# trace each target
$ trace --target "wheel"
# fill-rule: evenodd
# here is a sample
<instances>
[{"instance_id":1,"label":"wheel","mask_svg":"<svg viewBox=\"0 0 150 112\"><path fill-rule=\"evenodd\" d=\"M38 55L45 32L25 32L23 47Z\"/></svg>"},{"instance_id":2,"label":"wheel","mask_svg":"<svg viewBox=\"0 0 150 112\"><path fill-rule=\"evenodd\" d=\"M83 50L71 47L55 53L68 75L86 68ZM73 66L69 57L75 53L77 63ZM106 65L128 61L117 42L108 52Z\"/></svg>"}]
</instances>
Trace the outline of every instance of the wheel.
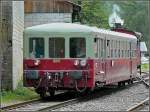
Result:
<instances>
[{"instance_id":1,"label":"wheel","mask_svg":"<svg viewBox=\"0 0 150 112\"><path fill-rule=\"evenodd\" d=\"M128 82L128 84L133 84L133 80L131 78Z\"/></svg>"},{"instance_id":2,"label":"wheel","mask_svg":"<svg viewBox=\"0 0 150 112\"><path fill-rule=\"evenodd\" d=\"M46 93L45 92L41 92L40 95L41 99L44 99L46 97Z\"/></svg>"},{"instance_id":3,"label":"wheel","mask_svg":"<svg viewBox=\"0 0 150 112\"><path fill-rule=\"evenodd\" d=\"M122 82L122 86L125 86L125 82Z\"/></svg>"},{"instance_id":4,"label":"wheel","mask_svg":"<svg viewBox=\"0 0 150 112\"><path fill-rule=\"evenodd\" d=\"M133 79L130 80L131 84L133 84Z\"/></svg>"},{"instance_id":5,"label":"wheel","mask_svg":"<svg viewBox=\"0 0 150 112\"><path fill-rule=\"evenodd\" d=\"M49 92L50 96L54 96L55 94L55 90L50 90Z\"/></svg>"},{"instance_id":6,"label":"wheel","mask_svg":"<svg viewBox=\"0 0 150 112\"><path fill-rule=\"evenodd\" d=\"M80 94L85 95L91 94L91 92L92 92L90 88L86 88L86 90Z\"/></svg>"},{"instance_id":7,"label":"wheel","mask_svg":"<svg viewBox=\"0 0 150 112\"><path fill-rule=\"evenodd\" d=\"M125 86L125 82L118 82L118 87L122 87Z\"/></svg>"},{"instance_id":8,"label":"wheel","mask_svg":"<svg viewBox=\"0 0 150 112\"><path fill-rule=\"evenodd\" d=\"M122 86L121 82L118 82L118 87L121 87Z\"/></svg>"},{"instance_id":9,"label":"wheel","mask_svg":"<svg viewBox=\"0 0 150 112\"><path fill-rule=\"evenodd\" d=\"M40 95L41 99L44 99L46 96L46 89L42 87L40 88L35 89L36 92Z\"/></svg>"},{"instance_id":10,"label":"wheel","mask_svg":"<svg viewBox=\"0 0 150 112\"><path fill-rule=\"evenodd\" d=\"M54 96L55 95L55 91L49 91L50 96Z\"/></svg>"},{"instance_id":11,"label":"wheel","mask_svg":"<svg viewBox=\"0 0 150 112\"><path fill-rule=\"evenodd\" d=\"M129 85L130 83L131 85L131 80L130 79L127 81Z\"/></svg>"}]
</instances>

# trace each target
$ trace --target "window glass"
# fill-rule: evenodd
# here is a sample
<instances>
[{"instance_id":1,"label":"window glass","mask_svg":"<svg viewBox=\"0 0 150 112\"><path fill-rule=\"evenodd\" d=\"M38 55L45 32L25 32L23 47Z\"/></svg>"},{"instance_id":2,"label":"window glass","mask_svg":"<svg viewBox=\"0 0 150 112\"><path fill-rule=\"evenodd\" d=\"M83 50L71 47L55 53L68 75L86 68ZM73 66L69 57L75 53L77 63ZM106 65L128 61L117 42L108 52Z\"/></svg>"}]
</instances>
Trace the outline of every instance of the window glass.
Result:
<instances>
[{"instance_id":1,"label":"window glass","mask_svg":"<svg viewBox=\"0 0 150 112\"><path fill-rule=\"evenodd\" d=\"M119 45L119 41L116 41L117 47L116 46L117 52L116 50L117 55L116 55L118 59L119 55L119 48L120 50Z\"/></svg>"},{"instance_id":2,"label":"window glass","mask_svg":"<svg viewBox=\"0 0 150 112\"><path fill-rule=\"evenodd\" d=\"M120 42L121 41L118 41L118 57L121 57L120 53L121 55L120 47L121 49Z\"/></svg>"},{"instance_id":3,"label":"window glass","mask_svg":"<svg viewBox=\"0 0 150 112\"><path fill-rule=\"evenodd\" d=\"M122 50L122 57L124 57L124 50Z\"/></svg>"},{"instance_id":4,"label":"window glass","mask_svg":"<svg viewBox=\"0 0 150 112\"><path fill-rule=\"evenodd\" d=\"M111 49L111 57L113 57L113 49Z\"/></svg>"},{"instance_id":5,"label":"window glass","mask_svg":"<svg viewBox=\"0 0 150 112\"><path fill-rule=\"evenodd\" d=\"M117 57L117 49L115 49L115 57Z\"/></svg>"},{"instance_id":6,"label":"window glass","mask_svg":"<svg viewBox=\"0 0 150 112\"><path fill-rule=\"evenodd\" d=\"M86 42L85 38L71 38L70 41L70 57L73 58L85 58L86 56Z\"/></svg>"},{"instance_id":7,"label":"window glass","mask_svg":"<svg viewBox=\"0 0 150 112\"><path fill-rule=\"evenodd\" d=\"M98 58L98 51L99 47L98 38L94 38L94 53L96 58Z\"/></svg>"},{"instance_id":8,"label":"window glass","mask_svg":"<svg viewBox=\"0 0 150 112\"><path fill-rule=\"evenodd\" d=\"M113 59L113 50L114 52L113 48L114 50L113 44L114 46L113 41L112 39L111 44L111 56Z\"/></svg>"},{"instance_id":9,"label":"window glass","mask_svg":"<svg viewBox=\"0 0 150 112\"><path fill-rule=\"evenodd\" d=\"M107 57L110 58L110 40L107 40L107 45L106 43L107 51Z\"/></svg>"},{"instance_id":10,"label":"window glass","mask_svg":"<svg viewBox=\"0 0 150 112\"><path fill-rule=\"evenodd\" d=\"M44 39L42 38L30 38L29 41L29 53L31 58L43 58L44 56Z\"/></svg>"},{"instance_id":11,"label":"window glass","mask_svg":"<svg viewBox=\"0 0 150 112\"><path fill-rule=\"evenodd\" d=\"M63 38L49 38L49 57L52 58L64 58L65 56L65 39Z\"/></svg>"},{"instance_id":12,"label":"window glass","mask_svg":"<svg viewBox=\"0 0 150 112\"><path fill-rule=\"evenodd\" d=\"M137 51L135 49L134 53L135 51L135 55L133 56L137 57Z\"/></svg>"},{"instance_id":13,"label":"window glass","mask_svg":"<svg viewBox=\"0 0 150 112\"><path fill-rule=\"evenodd\" d=\"M125 50L125 54L126 58L128 57L127 50Z\"/></svg>"},{"instance_id":14,"label":"window glass","mask_svg":"<svg viewBox=\"0 0 150 112\"><path fill-rule=\"evenodd\" d=\"M104 40L102 39L100 39L101 43L101 48L100 46L101 54L100 52L101 55L99 56L104 58L105 51L104 48Z\"/></svg>"},{"instance_id":15,"label":"window glass","mask_svg":"<svg viewBox=\"0 0 150 112\"><path fill-rule=\"evenodd\" d=\"M120 48L118 51L118 57L120 57Z\"/></svg>"},{"instance_id":16,"label":"window glass","mask_svg":"<svg viewBox=\"0 0 150 112\"><path fill-rule=\"evenodd\" d=\"M99 40L99 46L98 47L99 49L98 52L99 50L98 57L101 58L101 54L102 48L101 49L102 42L100 38Z\"/></svg>"},{"instance_id":17,"label":"window glass","mask_svg":"<svg viewBox=\"0 0 150 112\"><path fill-rule=\"evenodd\" d=\"M127 57L127 41L125 41L125 57Z\"/></svg>"}]
</instances>

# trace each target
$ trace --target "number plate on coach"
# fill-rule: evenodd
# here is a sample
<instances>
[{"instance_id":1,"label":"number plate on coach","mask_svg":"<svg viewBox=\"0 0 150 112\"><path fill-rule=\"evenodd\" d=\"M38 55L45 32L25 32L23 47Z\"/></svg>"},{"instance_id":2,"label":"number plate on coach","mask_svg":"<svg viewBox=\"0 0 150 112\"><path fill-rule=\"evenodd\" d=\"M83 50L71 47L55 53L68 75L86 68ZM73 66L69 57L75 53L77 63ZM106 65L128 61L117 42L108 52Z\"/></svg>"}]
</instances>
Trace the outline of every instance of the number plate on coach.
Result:
<instances>
[{"instance_id":1,"label":"number plate on coach","mask_svg":"<svg viewBox=\"0 0 150 112\"><path fill-rule=\"evenodd\" d=\"M60 59L55 59L54 58L53 63L60 63Z\"/></svg>"}]
</instances>

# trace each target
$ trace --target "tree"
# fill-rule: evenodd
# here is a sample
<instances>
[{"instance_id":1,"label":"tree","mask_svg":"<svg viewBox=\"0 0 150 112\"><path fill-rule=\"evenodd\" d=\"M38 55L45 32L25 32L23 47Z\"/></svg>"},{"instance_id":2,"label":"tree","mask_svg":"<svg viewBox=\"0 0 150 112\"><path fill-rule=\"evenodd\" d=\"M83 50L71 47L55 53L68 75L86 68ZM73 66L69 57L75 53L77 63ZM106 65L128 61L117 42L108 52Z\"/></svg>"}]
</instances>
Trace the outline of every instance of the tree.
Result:
<instances>
[{"instance_id":1,"label":"tree","mask_svg":"<svg viewBox=\"0 0 150 112\"><path fill-rule=\"evenodd\" d=\"M148 20L148 1L138 1L134 0L128 1L122 1L114 0L110 1L98 0L75 0L81 2L82 11L81 16L81 23L86 24L93 26L95 26L103 28L109 28L108 19L110 15L112 12L112 8L114 4L116 4L120 7L120 11L119 14L124 21L124 27L130 30L140 32L143 34L143 40L146 41L148 40Z\"/></svg>"},{"instance_id":2,"label":"tree","mask_svg":"<svg viewBox=\"0 0 150 112\"><path fill-rule=\"evenodd\" d=\"M119 14L124 20L124 27L130 30L140 32L143 34L143 40L146 41L148 40L148 1L140 1L133 0L129 1L108 1L104 4L108 4L106 6L109 13L110 13L112 9L112 5L115 4L117 4L120 8L121 10Z\"/></svg>"},{"instance_id":3,"label":"tree","mask_svg":"<svg viewBox=\"0 0 150 112\"><path fill-rule=\"evenodd\" d=\"M92 26L103 27L101 28L106 28L110 27L108 25L108 20L107 13L104 9L104 1L102 2L98 0L90 0L92 1L88 0L83 0L81 4L82 8L82 14L81 19L83 24L87 24Z\"/></svg>"}]
</instances>

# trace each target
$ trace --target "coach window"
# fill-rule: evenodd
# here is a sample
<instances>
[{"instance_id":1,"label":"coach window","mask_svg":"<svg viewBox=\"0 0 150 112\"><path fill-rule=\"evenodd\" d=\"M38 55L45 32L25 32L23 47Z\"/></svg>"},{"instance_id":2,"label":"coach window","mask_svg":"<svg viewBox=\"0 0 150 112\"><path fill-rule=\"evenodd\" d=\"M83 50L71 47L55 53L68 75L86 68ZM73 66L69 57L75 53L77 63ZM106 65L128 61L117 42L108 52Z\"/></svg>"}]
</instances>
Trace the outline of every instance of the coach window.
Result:
<instances>
[{"instance_id":1,"label":"coach window","mask_svg":"<svg viewBox=\"0 0 150 112\"><path fill-rule=\"evenodd\" d=\"M135 57L137 57L137 53L135 49L134 51L135 53Z\"/></svg>"},{"instance_id":2,"label":"coach window","mask_svg":"<svg viewBox=\"0 0 150 112\"><path fill-rule=\"evenodd\" d=\"M65 56L65 39L63 38L49 38L49 57L52 58L64 58Z\"/></svg>"},{"instance_id":3,"label":"coach window","mask_svg":"<svg viewBox=\"0 0 150 112\"><path fill-rule=\"evenodd\" d=\"M86 42L85 38L70 38L70 47L69 45L70 49L70 57L73 58L85 58L86 56Z\"/></svg>"},{"instance_id":4,"label":"coach window","mask_svg":"<svg viewBox=\"0 0 150 112\"><path fill-rule=\"evenodd\" d=\"M136 55L137 43L134 43L134 57L136 57Z\"/></svg>"},{"instance_id":5,"label":"coach window","mask_svg":"<svg viewBox=\"0 0 150 112\"><path fill-rule=\"evenodd\" d=\"M116 57L116 41L114 39L114 57Z\"/></svg>"},{"instance_id":6,"label":"coach window","mask_svg":"<svg viewBox=\"0 0 150 112\"><path fill-rule=\"evenodd\" d=\"M124 55L124 41L122 41L121 44L121 52L122 56L121 56L123 59Z\"/></svg>"},{"instance_id":7,"label":"coach window","mask_svg":"<svg viewBox=\"0 0 150 112\"><path fill-rule=\"evenodd\" d=\"M115 51L115 57L117 57L117 41L114 41Z\"/></svg>"},{"instance_id":8,"label":"coach window","mask_svg":"<svg viewBox=\"0 0 150 112\"><path fill-rule=\"evenodd\" d=\"M113 39L111 42L111 58L113 58L113 48L114 50L113 43Z\"/></svg>"},{"instance_id":9,"label":"coach window","mask_svg":"<svg viewBox=\"0 0 150 112\"><path fill-rule=\"evenodd\" d=\"M99 42L98 38L94 38L94 50L95 58L98 58L98 53L99 49L98 51L99 47Z\"/></svg>"},{"instance_id":10,"label":"coach window","mask_svg":"<svg viewBox=\"0 0 150 112\"><path fill-rule=\"evenodd\" d=\"M130 42L128 42L127 46L128 44L128 57L130 57Z\"/></svg>"},{"instance_id":11,"label":"coach window","mask_svg":"<svg viewBox=\"0 0 150 112\"><path fill-rule=\"evenodd\" d=\"M107 47L107 57L110 58L110 40L107 40L107 45L106 43Z\"/></svg>"},{"instance_id":12,"label":"coach window","mask_svg":"<svg viewBox=\"0 0 150 112\"><path fill-rule=\"evenodd\" d=\"M131 42L131 57L133 57L133 42Z\"/></svg>"},{"instance_id":13,"label":"coach window","mask_svg":"<svg viewBox=\"0 0 150 112\"><path fill-rule=\"evenodd\" d=\"M104 44L105 46L104 42L106 42L102 39L100 39L100 57L103 58L105 57L105 49Z\"/></svg>"},{"instance_id":14,"label":"coach window","mask_svg":"<svg viewBox=\"0 0 150 112\"><path fill-rule=\"evenodd\" d=\"M117 52L116 57L119 57L118 53L119 55L118 51L119 53L119 43L120 42L116 41L116 50L117 48L116 54Z\"/></svg>"},{"instance_id":15,"label":"coach window","mask_svg":"<svg viewBox=\"0 0 150 112\"><path fill-rule=\"evenodd\" d=\"M29 41L29 49L30 57L33 58L43 58L44 56L44 39L42 38L30 38Z\"/></svg>"},{"instance_id":16,"label":"coach window","mask_svg":"<svg viewBox=\"0 0 150 112\"><path fill-rule=\"evenodd\" d=\"M118 41L118 57L120 57L120 41Z\"/></svg>"},{"instance_id":17,"label":"coach window","mask_svg":"<svg viewBox=\"0 0 150 112\"><path fill-rule=\"evenodd\" d=\"M101 49L102 43L101 39L99 39L99 48L98 52L99 50L98 57L101 58L101 54L102 48Z\"/></svg>"},{"instance_id":18,"label":"coach window","mask_svg":"<svg viewBox=\"0 0 150 112\"><path fill-rule=\"evenodd\" d=\"M124 51L122 49L122 59L124 56Z\"/></svg>"},{"instance_id":19,"label":"coach window","mask_svg":"<svg viewBox=\"0 0 150 112\"><path fill-rule=\"evenodd\" d=\"M134 43L133 53L133 57L137 56L136 55L135 50L136 50L136 46L135 45L137 44Z\"/></svg>"},{"instance_id":20,"label":"coach window","mask_svg":"<svg viewBox=\"0 0 150 112\"><path fill-rule=\"evenodd\" d=\"M132 58L133 56L133 43L131 41L131 49L130 53L132 54L130 54Z\"/></svg>"},{"instance_id":21,"label":"coach window","mask_svg":"<svg viewBox=\"0 0 150 112\"><path fill-rule=\"evenodd\" d=\"M125 41L125 56L127 59L127 41Z\"/></svg>"}]
</instances>

